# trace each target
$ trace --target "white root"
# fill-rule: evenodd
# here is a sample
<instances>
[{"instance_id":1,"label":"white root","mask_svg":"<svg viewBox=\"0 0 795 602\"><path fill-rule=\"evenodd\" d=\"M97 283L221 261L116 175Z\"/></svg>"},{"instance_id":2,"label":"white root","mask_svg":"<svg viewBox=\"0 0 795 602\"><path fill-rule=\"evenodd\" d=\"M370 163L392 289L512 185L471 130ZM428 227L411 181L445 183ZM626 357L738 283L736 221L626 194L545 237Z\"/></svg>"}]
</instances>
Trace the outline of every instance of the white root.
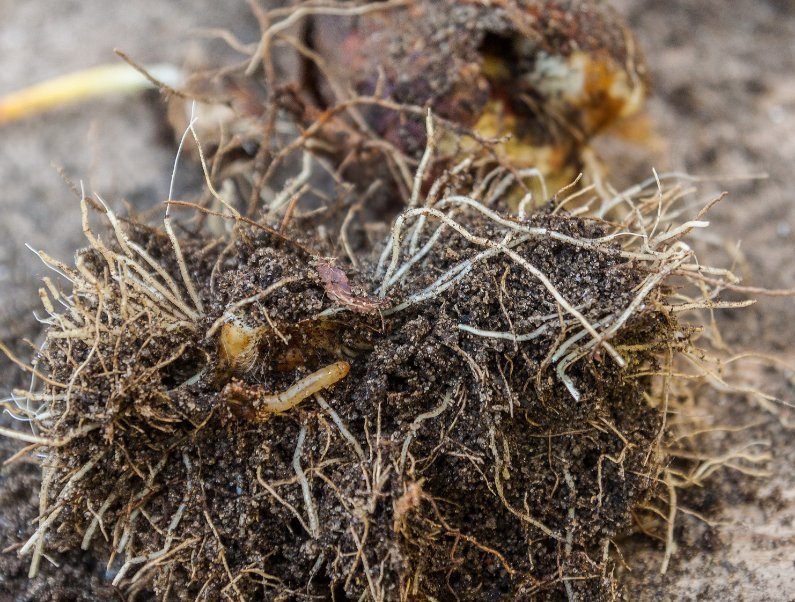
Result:
<instances>
[{"instance_id":1,"label":"white root","mask_svg":"<svg viewBox=\"0 0 795 602\"><path fill-rule=\"evenodd\" d=\"M175 298L179 301L180 307L186 306L185 302L182 298L180 290L173 279L160 264L153 259L140 245L131 241L122 228L116 216L99 194L93 194L103 207L105 211L105 215L113 228L117 240L121 249L131 260L134 259L133 250L144 259L149 266L153 269L167 285L173 294Z\"/></svg>"},{"instance_id":2,"label":"white root","mask_svg":"<svg viewBox=\"0 0 795 602\"><path fill-rule=\"evenodd\" d=\"M102 517L111 504L116 500L117 495L115 492L110 494L100 507L98 511L94 514L94 518L86 531L81 544L81 550L88 550L94 534L98 526L104 531L104 527L102 527Z\"/></svg>"},{"instance_id":3,"label":"white root","mask_svg":"<svg viewBox=\"0 0 795 602\"><path fill-rule=\"evenodd\" d=\"M437 208L452 204L459 204L468 206L487 216L491 220L511 230L527 234L534 237L543 238L547 237L579 248L583 248L603 253L617 253L614 249L606 246L607 243L622 237L638 237L638 234L629 232L618 232L594 239L573 237L544 227L527 226L512 219L506 218L475 200L469 197L460 195L455 195L446 198L436 204ZM618 252L621 257L642 260L655 260L659 257L653 254L632 252L623 250ZM695 225L691 227L704 227Z\"/></svg>"},{"instance_id":4,"label":"white root","mask_svg":"<svg viewBox=\"0 0 795 602\"><path fill-rule=\"evenodd\" d=\"M483 330L464 324L457 324L458 329L480 337L506 340L517 343L530 341L537 338L546 332L551 326L551 324L544 324L529 333L519 335L509 332Z\"/></svg>"},{"instance_id":5,"label":"white root","mask_svg":"<svg viewBox=\"0 0 795 602\"><path fill-rule=\"evenodd\" d=\"M552 295L561 307L577 319L598 343L604 347L619 366L623 367L625 362L618 352L602 337L598 334L588 320L565 299L545 274L505 244L474 235L458 223L436 209L423 209L409 209L397 218L393 227L393 239L398 244L403 221L406 216L422 213L431 215L444 222L467 240L479 246L487 247L505 254L537 278ZM392 261L387 271L383 281L388 282L394 272L398 257L399 249L397 244L393 247Z\"/></svg>"},{"instance_id":6,"label":"white root","mask_svg":"<svg viewBox=\"0 0 795 602\"><path fill-rule=\"evenodd\" d=\"M384 283L376 290L376 294L380 294L385 287L387 291L394 284L402 279L409 269L426 256L436 243L440 237L446 225L440 225L429 238L425 245L397 270L395 274L389 281Z\"/></svg>"},{"instance_id":7,"label":"white root","mask_svg":"<svg viewBox=\"0 0 795 602\"><path fill-rule=\"evenodd\" d=\"M360 461L365 462L365 456L362 447L342 421L342 420L335 410L330 406L323 396L319 393L315 393L314 396L319 405L331 418L333 422L337 427L342 435L354 450Z\"/></svg>"},{"instance_id":8,"label":"white root","mask_svg":"<svg viewBox=\"0 0 795 602\"><path fill-rule=\"evenodd\" d=\"M183 499L172 518L167 529L163 548L148 555L138 556L127 560L117 574L112 583L115 587L122 580L130 568L136 564L147 563L131 577L131 582L134 583L151 568L163 561L191 543L195 543L199 538L191 538L183 542L171 550L171 545L174 538L174 532L178 526L187 507L188 502L193 490L191 475L192 466L188 454L183 453L183 462L186 468L187 480L187 485Z\"/></svg>"},{"instance_id":9,"label":"white root","mask_svg":"<svg viewBox=\"0 0 795 602\"><path fill-rule=\"evenodd\" d=\"M449 406L454 394L454 390L450 390L445 396L441 404L435 408L427 412L421 414L416 417L409 428L409 432L406 437L402 446L399 464L399 472L403 471L411 442L421 426L422 422L437 417L443 413Z\"/></svg>"},{"instance_id":10,"label":"white root","mask_svg":"<svg viewBox=\"0 0 795 602\"><path fill-rule=\"evenodd\" d=\"M261 468L257 467L257 478L258 482L266 491L269 494L278 502L287 508L290 513L296 518L307 533L312 534L309 526L296 508L277 493L273 487L262 478L261 473Z\"/></svg>"},{"instance_id":11,"label":"white root","mask_svg":"<svg viewBox=\"0 0 795 602\"><path fill-rule=\"evenodd\" d=\"M501 250L492 248L481 252L470 258L462 261L454 266L438 277L436 281L421 291L411 295L404 301L397 305L381 311L383 315L388 316L439 295L468 274L478 262L496 256ZM525 236L503 243L510 248L517 246L527 241L529 237Z\"/></svg>"},{"instance_id":12,"label":"white root","mask_svg":"<svg viewBox=\"0 0 795 602\"><path fill-rule=\"evenodd\" d=\"M410 206L396 218L378 263L376 274L382 280L376 292L382 299L438 245L445 228L449 228L469 242L485 249L451 267L426 288L412 294L400 303L382 311L382 315L391 315L439 295L466 277L477 263L503 253L539 280L563 310L574 318L584 328L563 343L556 351L552 361L557 363L557 375L576 400L581 396L566 371L571 364L598 346L602 346L621 368L627 363L609 341L641 307L646 297L667 277L678 269L698 273L712 273L735 282L737 278L729 271L685 262L693 254L679 239L695 228L704 228L709 224L700 218L707 209L702 209L696 218L656 235L659 224L667 222L668 208L683 196L676 190L663 196L662 191L653 199L645 200L639 209L629 197L666 178L680 177L681 173L659 175L615 197L630 204L639 233L623 228L597 238L578 238L548 228L531 226L518 219L507 217L488 207L477 199L490 187L481 183L481 189L470 196L452 194L436 202L435 195L429 195L425 207ZM623 312L602 318L593 324L563 297L547 276L514 249L519 245L533 238L547 238L579 248L651 264L652 274L644 281L636 295ZM464 210L474 210L505 231L502 241L476 235L463 226L453 215ZM462 323L457 328L472 335L518 342L530 341L544 334L548 327L544 325L520 336L513 332L486 330ZM442 222L418 251L419 233L429 217ZM404 250L404 225L413 218L418 219L411 234L408 247L409 258L400 263ZM492 186L491 199L516 180L514 174L507 173ZM621 248L609 243L628 238L641 239L634 251L630 241ZM570 349L587 334L592 339L584 346ZM487 175L490 183L500 176L499 167ZM655 211L649 231L644 216ZM681 311L700 306L694 303L682 305ZM531 170L518 175L524 177L538 174ZM447 213L441 210L450 207Z\"/></svg>"},{"instance_id":13,"label":"white root","mask_svg":"<svg viewBox=\"0 0 795 602\"><path fill-rule=\"evenodd\" d=\"M319 538L319 520L311 492L310 486L300 463L300 458L307 431L306 425L302 425L298 437L292 463L294 471L295 471L301 488L308 516L309 533L314 538Z\"/></svg>"},{"instance_id":14,"label":"white root","mask_svg":"<svg viewBox=\"0 0 795 602\"><path fill-rule=\"evenodd\" d=\"M665 480L669 496L668 502L669 506L669 512L667 517L666 542L664 557L660 570L660 574L666 574L670 560L677 547L674 537L675 523L677 508L677 496L676 487L671 476L670 472L666 471L665 476Z\"/></svg>"},{"instance_id":15,"label":"white root","mask_svg":"<svg viewBox=\"0 0 795 602\"><path fill-rule=\"evenodd\" d=\"M35 577L38 571L41 556L43 555L43 543L46 532L52 524L58 517L65 507L63 504L56 506L49 514L46 518L40 513L40 523L38 528L17 553L21 557L30 552L34 545L36 546L29 573L30 578ZM104 451L98 453L94 456L82 467L71 476L58 495L56 499L56 504L63 502L72 491L76 485L101 459L105 453Z\"/></svg>"},{"instance_id":16,"label":"white root","mask_svg":"<svg viewBox=\"0 0 795 602\"><path fill-rule=\"evenodd\" d=\"M429 108L426 115L426 137L427 141L425 149L414 177L412 191L408 204L409 208L417 206L422 186L426 172L434 153L437 141L437 134L434 127L432 112Z\"/></svg>"},{"instance_id":17,"label":"white root","mask_svg":"<svg viewBox=\"0 0 795 602\"><path fill-rule=\"evenodd\" d=\"M169 217L164 217L164 226L167 234L172 244L182 278L190 296L199 314L204 314L204 307L191 278L178 240L175 234Z\"/></svg>"}]
</instances>

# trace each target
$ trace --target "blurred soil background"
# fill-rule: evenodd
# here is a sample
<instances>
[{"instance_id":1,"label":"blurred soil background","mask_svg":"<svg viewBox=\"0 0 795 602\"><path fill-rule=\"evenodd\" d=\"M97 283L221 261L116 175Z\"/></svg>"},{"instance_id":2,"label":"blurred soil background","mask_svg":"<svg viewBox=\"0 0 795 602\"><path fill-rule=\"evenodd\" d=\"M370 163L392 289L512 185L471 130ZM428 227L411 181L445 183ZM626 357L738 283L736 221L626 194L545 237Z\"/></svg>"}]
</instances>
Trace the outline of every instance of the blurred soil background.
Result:
<instances>
[{"instance_id":1,"label":"blurred soil background","mask_svg":"<svg viewBox=\"0 0 795 602\"><path fill-rule=\"evenodd\" d=\"M731 196L711 212L712 232L731 244L741 241L741 259L737 267L748 285L795 289L795 3L790 0L614 0L614 5L627 17L647 57L655 87L648 112L666 145L654 151L605 139L602 145L615 183L620 186L649 175L653 165L659 172L675 169L698 175L744 175L767 172L766 180L701 183L699 198L727 189ZM58 172L100 194L117 210L147 211L166 197L176 147L163 119L163 105L154 94L96 101L0 127L0 338L26 359L32 351L19 337L36 338L37 287L46 270L25 243L68 261L82 241L78 201ZM716 416L716 424L752 425L741 437L771 442L773 478L761 480L720 471L699 500L701 510L721 523L711 526L681 512L678 521L679 548L665 577L658 574L663 546L644 537L631 537L624 552L627 566L621 570L630 600L784 600L795 588L795 438L777 417L739 396L715 395L700 400L699 411ZM140 63L170 62L182 66L226 64L241 58L222 44L197 35L197 27L228 28L245 42L257 39L257 25L244 1L70 0L0 0L0 94L73 70L118 60L112 50L118 46ZM40 578L27 582L28 559L19 560L13 552L0 554L0 600L114 599L104 580L104 569L86 555L72 554L58 558L60 570L45 562ZM757 306L718 315L724 339L733 346L776 355L795 365L795 301L791 298L762 298ZM24 459L0 470L0 550L26 539L38 504L38 468ZM743 376L762 381L764 390L787 399L795 399L795 375L761 369ZM186 195L200 186L199 170L185 162L178 177L179 194ZM0 359L1 394L24 382L6 359ZM0 462L21 446L0 438Z\"/></svg>"}]
</instances>

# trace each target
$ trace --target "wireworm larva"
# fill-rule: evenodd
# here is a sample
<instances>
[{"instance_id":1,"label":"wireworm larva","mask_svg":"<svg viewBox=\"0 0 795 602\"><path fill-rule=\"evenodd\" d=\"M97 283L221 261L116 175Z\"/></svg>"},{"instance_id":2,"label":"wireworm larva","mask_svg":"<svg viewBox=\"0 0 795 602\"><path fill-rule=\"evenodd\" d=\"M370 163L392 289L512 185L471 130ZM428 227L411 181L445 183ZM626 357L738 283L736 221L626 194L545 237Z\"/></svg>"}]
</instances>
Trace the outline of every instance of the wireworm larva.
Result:
<instances>
[{"instance_id":1,"label":"wireworm larva","mask_svg":"<svg viewBox=\"0 0 795 602\"><path fill-rule=\"evenodd\" d=\"M267 393L260 387L252 387L241 382L234 380L225 387L222 395L239 413L249 419L259 421L267 420L272 414L286 412L299 404L305 399L324 389L329 388L341 380L349 373L350 365L344 361L337 361L318 370L299 380L287 389L275 394Z\"/></svg>"},{"instance_id":2,"label":"wireworm larva","mask_svg":"<svg viewBox=\"0 0 795 602\"><path fill-rule=\"evenodd\" d=\"M324 389L331 387L346 376L350 369L350 365L344 361L339 361L322 368L301 379L286 390L280 393L262 396L258 400L258 418L262 415L284 412L294 407L308 397Z\"/></svg>"}]
</instances>

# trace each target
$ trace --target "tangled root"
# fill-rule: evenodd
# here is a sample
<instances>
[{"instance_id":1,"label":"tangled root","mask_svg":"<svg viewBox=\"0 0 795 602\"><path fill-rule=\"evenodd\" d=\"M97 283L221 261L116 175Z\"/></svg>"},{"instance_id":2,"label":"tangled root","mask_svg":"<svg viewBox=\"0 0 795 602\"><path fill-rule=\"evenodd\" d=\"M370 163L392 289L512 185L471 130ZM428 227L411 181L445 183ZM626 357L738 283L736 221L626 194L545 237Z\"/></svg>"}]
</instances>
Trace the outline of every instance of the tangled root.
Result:
<instances>
[{"instance_id":1,"label":"tangled root","mask_svg":"<svg viewBox=\"0 0 795 602\"><path fill-rule=\"evenodd\" d=\"M116 584L131 591L152 585L160 596L229 594L243 599L270 591L336 592L385 599L496 591L524 595L559 589L571 596L590 595L610 587L608 545L667 491L668 560L676 511L675 492L739 458L762 462L763 456L739 452L683 475L668 466L666 411L649 397L673 353L691 353L691 337L678 316L694 307L718 307L721 302L684 300L681 285L673 295L672 278L696 282L705 274L734 283L731 274L701 266L680 239L691 229L707 225L700 217L655 233L680 196L677 189L636 202L621 225L569 217L554 204L522 216L512 215L488 183L480 187L453 178L446 194L398 215L381 251L359 257L360 271L349 273L269 230L238 222L227 245L208 244L199 232L186 239L119 220L100 200L94 204L110 224L113 238L104 242L89 225L89 199L83 200L84 230L91 246L70 267L41 253L42 260L70 280L68 295L52 285L42 292L49 328L35 372L42 386L19 395L41 406L26 413L40 434L23 438L47 455L39 525L19 553L32 555L35 572L46 547L104 549Z\"/></svg>"}]
</instances>

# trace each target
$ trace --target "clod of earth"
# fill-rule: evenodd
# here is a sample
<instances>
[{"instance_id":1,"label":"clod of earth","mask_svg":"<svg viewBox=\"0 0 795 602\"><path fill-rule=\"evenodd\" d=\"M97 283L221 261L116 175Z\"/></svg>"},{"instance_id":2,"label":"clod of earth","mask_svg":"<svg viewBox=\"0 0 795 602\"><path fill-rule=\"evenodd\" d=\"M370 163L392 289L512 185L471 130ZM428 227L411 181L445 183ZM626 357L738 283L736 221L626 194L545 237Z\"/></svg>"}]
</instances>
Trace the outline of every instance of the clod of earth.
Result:
<instances>
[{"instance_id":1,"label":"clod of earth","mask_svg":"<svg viewBox=\"0 0 795 602\"><path fill-rule=\"evenodd\" d=\"M52 285L42 292L50 325L37 368L44 388L27 399L45 405L33 415L47 451L40 524L21 552L36 554L46 547L107 547L115 584L135 589L151 581L160 596L236 593L245 598L272 591L386 599L419 596L514 596L561 588L592 596L610 586L602 555L607 543L629 526L633 509L653 496L663 460L658 446L664 415L644 394L651 390L649 376L632 376L658 366L660 353L682 337L677 321L666 305L665 275L689 269L691 253L669 232L643 242L610 225L567 215L550 205L520 218L507 213L495 179L476 197L455 191L429 207L402 211L379 252L360 259L360 270L346 272L271 231L240 222L226 251L198 232L183 240L130 221L124 225L107 207L98 207L113 228L107 241L90 227L89 200L81 202L89 248L79 253L73 267L41 256L71 283L68 296ZM364 311L346 297L381 300ZM345 295L329 295L329 285L343 288ZM704 225L696 220L675 231Z\"/></svg>"}]
</instances>

